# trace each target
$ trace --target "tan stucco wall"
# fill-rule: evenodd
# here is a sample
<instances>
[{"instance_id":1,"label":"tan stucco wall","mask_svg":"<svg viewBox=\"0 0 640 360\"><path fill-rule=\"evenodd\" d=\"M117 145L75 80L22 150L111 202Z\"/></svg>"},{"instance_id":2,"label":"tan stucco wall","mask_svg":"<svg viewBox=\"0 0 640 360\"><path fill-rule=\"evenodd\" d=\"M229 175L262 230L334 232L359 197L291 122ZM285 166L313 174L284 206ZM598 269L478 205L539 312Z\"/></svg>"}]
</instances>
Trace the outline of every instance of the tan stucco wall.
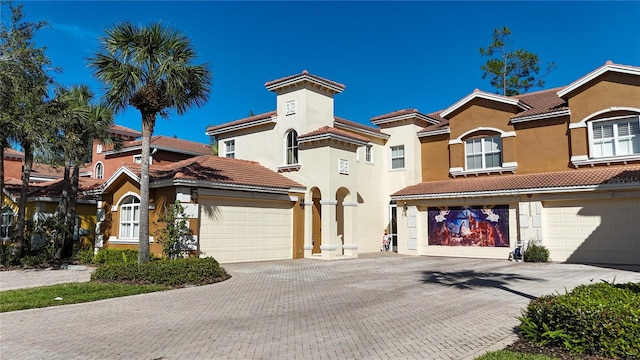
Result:
<instances>
[{"instance_id":1,"label":"tan stucco wall","mask_svg":"<svg viewBox=\"0 0 640 360\"><path fill-rule=\"evenodd\" d=\"M448 134L443 134L441 135L433 136L421 138L421 150L422 154L421 158L422 164L422 181L430 181L445 180L449 178L449 146L448 144L449 138Z\"/></svg>"},{"instance_id":2,"label":"tan stucco wall","mask_svg":"<svg viewBox=\"0 0 640 360\"><path fill-rule=\"evenodd\" d=\"M569 94L568 102L571 110L570 123L578 123L594 113L613 107L625 107L640 108L640 77L636 77L618 74L606 74L585 85L581 90ZM571 155L588 155L588 137L586 128L577 128L571 130ZM612 113L599 115L598 118L613 116L622 113L618 112L610 112Z\"/></svg>"},{"instance_id":3,"label":"tan stucco wall","mask_svg":"<svg viewBox=\"0 0 640 360\"><path fill-rule=\"evenodd\" d=\"M482 127L489 127L499 129L506 132L513 131L513 126L509 124L511 117L517 112L510 106L482 99L476 99L462 110L457 112L454 116L450 118L450 127L451 131L450 136L451 139L456 139L466 132L475 128Z\"/></svg>"},{"instance_id":4,"label":"tan stucco wall","mask_svg":"<svg viewBox=\"0 0 640 360\"><path fill-rule=\"evenodd\" d=\"M516 173L520 174L546 172L549 171L561 171L569 169L569 147L567 133L567 127L568 117L564 116L545 120L540 120L516 124L516 137L512 138L515 144L515 159L506 161L518 161L518 168Z\"/></svg>"}]
</instances>

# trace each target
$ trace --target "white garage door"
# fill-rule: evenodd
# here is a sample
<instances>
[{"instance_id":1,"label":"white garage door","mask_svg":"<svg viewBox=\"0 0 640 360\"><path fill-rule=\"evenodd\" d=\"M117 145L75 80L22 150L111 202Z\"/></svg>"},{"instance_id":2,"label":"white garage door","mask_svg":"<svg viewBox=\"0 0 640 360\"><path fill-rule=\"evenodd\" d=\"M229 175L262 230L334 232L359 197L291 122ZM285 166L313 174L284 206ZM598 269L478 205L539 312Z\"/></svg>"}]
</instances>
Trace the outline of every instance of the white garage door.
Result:
<instances>
[{"instance_id":1,"label":"white garage door","mask_svg":"<svg viewBox=\"0 0 640 360\"><path fill-rule=\"evenodd\" d=\"M292 259L292 211L290 202L230 200L204 198L200 200L201 210L200 248L202 256L215 258L221 263L288 259Z\"/></svg>"},{"instance_id":2,"label":"white garage door","mask_svg":"<svg viewBox=\"0 0 640 360\"><path fill-rule=\"evenodd\" d=\"M545 237L544 244L549 248L551 261L560 261L594 263L611 264L640 264L640 198L616 199L583 201L543 202L544 212Z\"/></svg>"}]
</instances>

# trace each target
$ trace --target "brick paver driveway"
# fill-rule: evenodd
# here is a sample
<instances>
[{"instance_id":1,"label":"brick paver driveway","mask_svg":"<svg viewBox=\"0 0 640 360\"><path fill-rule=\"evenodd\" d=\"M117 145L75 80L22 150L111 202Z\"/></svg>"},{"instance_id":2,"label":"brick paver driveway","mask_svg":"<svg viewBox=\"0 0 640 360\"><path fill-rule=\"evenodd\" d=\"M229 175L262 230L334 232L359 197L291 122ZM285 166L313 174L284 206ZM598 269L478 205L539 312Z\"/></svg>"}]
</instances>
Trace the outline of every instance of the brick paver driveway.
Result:
<instances>
[{"instance_id":1,"label":"brick paver driveway","mask_svg":"<svg viewBox=\"0 0 640 360\"><path fill-rule=\"evenodd\" d=\"M500 348L515 339L512 329L518 322L516 318L531 298L568 289L591 280L640 281L640 272L581 265L512 263L507 261L370 254L363 254L360 259L328 262L313 260L297 260L224 265L233 277L222 283L88 303L0 314L0 358L6 359L353 359L470 359L490 349Z\"/></svg>"}]
</instances>

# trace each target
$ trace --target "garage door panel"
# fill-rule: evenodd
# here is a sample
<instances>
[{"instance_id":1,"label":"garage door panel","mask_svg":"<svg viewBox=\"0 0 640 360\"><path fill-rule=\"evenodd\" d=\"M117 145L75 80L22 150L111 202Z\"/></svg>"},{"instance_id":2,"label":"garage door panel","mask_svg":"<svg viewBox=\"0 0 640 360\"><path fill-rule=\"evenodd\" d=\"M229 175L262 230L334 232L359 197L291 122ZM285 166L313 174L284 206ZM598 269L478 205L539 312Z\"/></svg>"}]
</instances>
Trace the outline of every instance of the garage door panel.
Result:
<instances>
[{"instance_id":1,"label":"garage door panel","mask_svg":"<svg viewBox=\"0 0 640 360\"><path fill-rule=\"evenodd\" d=\"M209 216L203 211L201 221L202 233L200 247L205 256L212 256L222 263L250 261L259 261L292 258L292 214L291 203L280 201L250 203L243 201L212 199L205 199L200 200L204 206L216 209L217 216Z\"/></svg>"},{"instance_id":2,"label":"garage door panel","mask_svg":"<svg viewBox=\"0 0 640 360\"><path fill-rule=\"evenodd\" d=\"M545 227L545 236L544 243L549 248L551 260L576 262L622 264L640 264L640 198L614 198L605 200L559 201L543 202Z\"/></svg>"}]
</instances>

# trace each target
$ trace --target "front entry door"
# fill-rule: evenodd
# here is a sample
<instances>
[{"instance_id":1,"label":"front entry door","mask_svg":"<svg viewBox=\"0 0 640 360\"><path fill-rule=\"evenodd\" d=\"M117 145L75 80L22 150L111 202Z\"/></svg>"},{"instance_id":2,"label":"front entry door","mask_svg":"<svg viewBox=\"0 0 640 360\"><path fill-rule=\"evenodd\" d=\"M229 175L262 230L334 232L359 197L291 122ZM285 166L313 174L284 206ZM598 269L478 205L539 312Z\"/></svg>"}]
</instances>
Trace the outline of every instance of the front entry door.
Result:
<instances>
[{"instance_id":1,"label":"front entry door","mask_svg":"<svg viewBox=\"0 0 640 360\"><path fill-rule=\"evenodd\" d=\"M397 252L397 204L393 203L389 205L389 233L391 242L390 246L390 250Z\"/></svg>"},{"instance_id":2,"label":"front entry door","mask_svg":"<svg viewBox=\"0 0 640 360\"><path fill-rule=\"evenodd\" d=\"M313 246L312 253L315 254L321 253L321 248L320 250L321 242L321 234L322 230L321 215L321 210L320 199L315 198L313 199L312 216L312 238Z\"/></svg>"}]
</instances>

